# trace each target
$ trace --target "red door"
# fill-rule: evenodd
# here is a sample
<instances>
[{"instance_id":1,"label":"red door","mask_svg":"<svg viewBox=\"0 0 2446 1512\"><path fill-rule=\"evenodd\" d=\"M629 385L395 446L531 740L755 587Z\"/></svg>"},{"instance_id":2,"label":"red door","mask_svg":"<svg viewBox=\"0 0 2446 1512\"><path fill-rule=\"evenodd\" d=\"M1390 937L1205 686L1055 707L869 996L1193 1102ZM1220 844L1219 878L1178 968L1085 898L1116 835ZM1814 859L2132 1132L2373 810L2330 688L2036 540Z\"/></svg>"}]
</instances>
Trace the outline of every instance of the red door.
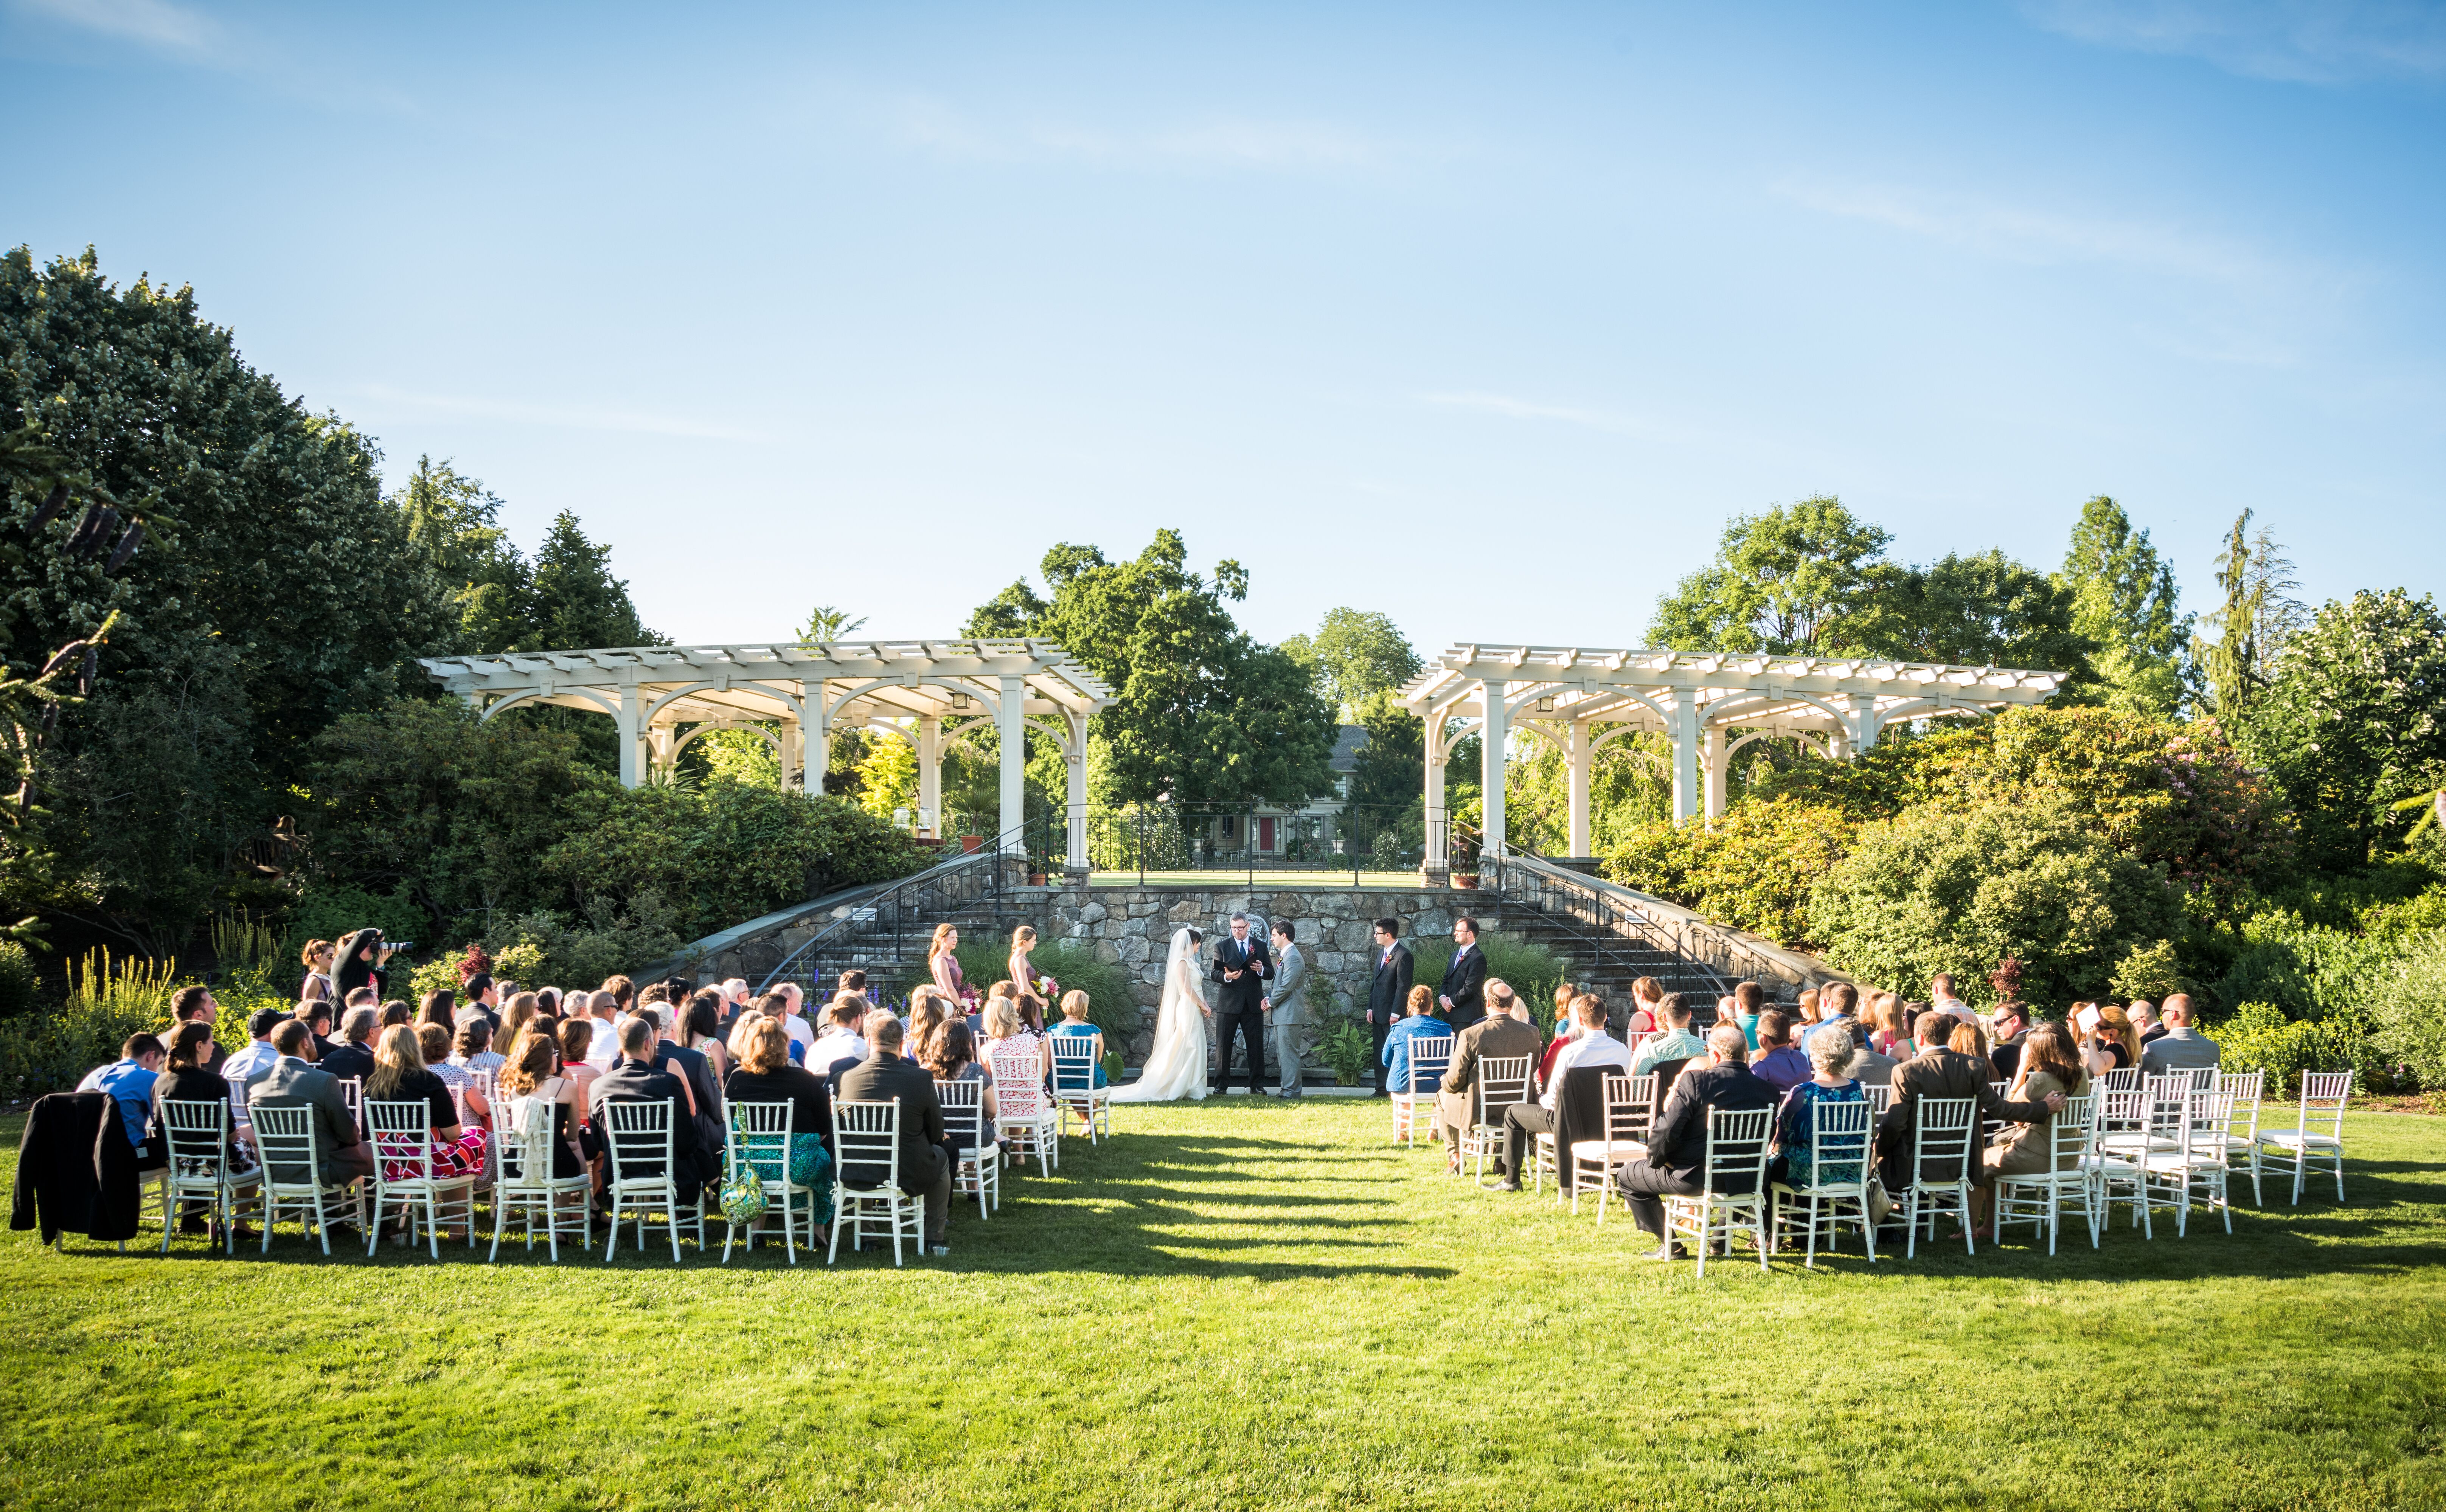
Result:
<instances>
[{"instance_id":1,"label":"red door","mask_svg":"<svg viewBox=\"0 0 2446 1512\"><path fill-rule=\"evenodd\" d=\"M1257 820L1258 831L1258 849L1262 851L1270 852L1275 849L1275 819L1271 817L1261 817Z\"/></svg>"}]
</instances>

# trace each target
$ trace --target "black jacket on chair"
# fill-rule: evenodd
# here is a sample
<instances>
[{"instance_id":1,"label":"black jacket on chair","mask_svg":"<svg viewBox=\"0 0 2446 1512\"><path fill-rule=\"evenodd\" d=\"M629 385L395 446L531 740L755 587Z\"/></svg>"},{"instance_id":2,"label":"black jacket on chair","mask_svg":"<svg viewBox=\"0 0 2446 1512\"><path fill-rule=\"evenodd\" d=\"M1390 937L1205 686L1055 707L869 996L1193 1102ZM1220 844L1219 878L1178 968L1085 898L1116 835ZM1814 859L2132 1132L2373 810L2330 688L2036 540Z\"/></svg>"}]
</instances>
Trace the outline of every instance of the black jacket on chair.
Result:
<instances>
[{"instance_id":1,"label":"black jacket on chair","mask_svg":"<svg viewBox=\"0 0 2446 1512\"><path fill-rule=\"evenodd\" d=\"M1708 1110L1719 1109L1733 1111L1775 1109L1781 1100L1773 1087L1751 1073L1745 1065L1728 1064L1701 1067L1684 1072L1674 1083L1649 1141L1649 1164L1671 1171L1695 1190L1705 1179ZM1730 1181L1722 1190L1739 1194L1754 1189L1752 1181Z\"/></svg>"},{"instance_id":2,"label":"black jacket on chair","mask_svg":"<svg viewBox=\"0 0 2446 1512\"><path fill-rule=\"evenodd\" d=\"M317 1069L338 1079L363 1079L370 1076L377 1064L370 1050L362 1042L344 1042L335 1046L315 1064Z\"/></svg>"},{"instance_id":3,"label":"black jacket on chair","mask_svg":"<svg viewBox=\"0 0 2446 1512\"><path fill-rule=\"evenodd\" d=\"M1575 1142L1604 1140L1608 1134L1604 1099L1604 1079L1607 1074L1623 1074L1621 1067L1600 1065L1572 1068L1565 1073L1556 1092L1554 1135L1556 1143L1558 1187L1567 1193L1572 1189L1573 1172L1569 1151Z\"/></svg>"},{"instance_id":4,"label":"black jacket on chair","mask_svg":"<svg viewBox=\"0 0 2446 1512\"><path fill-rule=\"evenodd\" d=\"M115 1099L105 1092L50 1093L33 1103L23 1130L10 1223L11 1229L40 1228L43 1243L52 1243L63 1232L77 1231L102 1241L122 1241L136 1236L141 1202L134 1151Z\"/></svg>"}]
</instances>

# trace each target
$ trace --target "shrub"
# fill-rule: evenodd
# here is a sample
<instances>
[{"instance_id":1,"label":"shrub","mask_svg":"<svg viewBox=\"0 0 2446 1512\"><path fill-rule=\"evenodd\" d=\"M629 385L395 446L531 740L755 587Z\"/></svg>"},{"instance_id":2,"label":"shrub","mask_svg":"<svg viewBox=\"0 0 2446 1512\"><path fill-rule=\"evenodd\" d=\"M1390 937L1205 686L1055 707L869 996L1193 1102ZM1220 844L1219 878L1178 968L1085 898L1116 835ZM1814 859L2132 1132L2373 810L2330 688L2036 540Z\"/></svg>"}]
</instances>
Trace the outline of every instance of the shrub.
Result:
<instances>
[{"instance_id":1,"label":"shrub","mask_svg":"<svg viewBox=\"0 0 2446 1512\"><path fill-rule=\"evenodd\" d=\"M12 941L0 940L0 1018L14 1017L31 1008L38 980L31 959L22 944Z\"/></svg>"},{"instance_id":2,"label":"shrub","mask_svg":"<svg viewBox=\"0 0 2446 1512\"><path fill-rule=\"evenodd\" d=\"M2136 945L2116 967L2110 981L2115 995L2128 999L2160 999L2187 989L2177 968L2177 949L2171 940L2161 940Z\"/></svg>"},{"instance_id":3,"label":"shrub","mask_svg":"<svg viewBox=\"0 0 2446 1512\"><path fill-rule=\"evenodd\" d=\"M1356 1019L1345 1018L1330 1025L1315 1042L1314 1051L1334 1073L1337 1087L1352 1087L1371 1079L1375 1057L1371 1032Z\"/></svg>"},{"instance_id":4,"label":"shrub","mask_svg":"<svg viewBox=\"0 0 2446 1512\"><path fill-rule=\"evenodd\" d=\"M1608 857L1602 871L1608 879L1690 907L1715 922L1755 933L1787 945L1805 945L1812 940L1807 910L1813 888L1843 856L1853 841L1858 825L1836 807L1798 798L1786 797L1737 805L1708 827L1657 823L1642 826Z\"/></svg>"},{"instance_id":5,"label":"shrub","mask_svg":"<svg viewBox=\"0 0 2446 1512\"><path fill-rule=\"evenodd\" d=\"M382 929L386 940L434 943L425 940L430 924L429 915L410 899L405 887L386 895L329 881L312 880L307 884L296 906L291 913L282 937L289 962L295 963L306 942L316 939L338 941L354 931L368 926Z\"/></svg>"},{"instance_id":6,"label":"shrub","mask_svg":"<svg viewBox=\"0 0 2446 1512\"><path fill-rule=\"evenodd\" d=\"M2373 1046L2379 1054L2408 1071L2423 1089L2446 1091L2446 930L2421 937L2397 965L2392 980L2371 998L2368 1015L2374 1030Z\"/></svg>"},{"instance_id":7,"label":"shrub","mask_svg":"<svg viewBox=\"0 0 2446 1512\"><path fill-rule=\"evenodd\" d=\"M672 912L652 888L641 888L607 919L585 926L571 924L555 911L537 910L519 917L486 941L494 959L491 970L523 985L555 984L590 987L617 973L634 973L671 958L687 943L673 925ZM457 986L465 977L461 961L451 972L459 980L439 980L437 986Z\"/></svg>"},{"instance_id":8,"label":"shrub","mask_svg":"<svg viewBox=\"0 0 2446 1512\"><path fill-rule=\"evenodd\" d=\"M2306 1071L2334 1071L2355 1067L2362 1056L2363 1037L2361 1025L2344 1015L2322 1021L2290 1020L2273 1003L2248 1002L2222 1022L2203 1030L2220 1048L2222 1068L2230 1072L2266 1071L2266 1095L2292 1095L2298 1091L2300 1075Z\"/></svg>"},{"instance_id":9,"label":"shrub","mask_svg":"<svg viewBox=\"0 0 2446 1512\"><path fill-rule=\"evenodd\" d=\"M2307 924L2291 912L2262 912L2246 921L2238 932L2242 945L2211 994L2218 1004L2268 1003L2290 1018L2308 1019L2359 1010L2372 1001L2401 950L2398 942Z\"/></svg>"},{"instance_id":10,"label":"shrub","mask_svg":"<svg viewBox=\"0 0 2446 1512\"><path fill-rule=\"evenodd\" d=\"M89 1070L117 1058L121 1045L133 1033L163 1031L168 1026L176 963L141 958L114 961L106 950L97 950L70 964L66 998L62 1007L0 1038L0 1097L16 1102L70 1087Z\"/></svg>"},{"instance_id":11,"label":"shrub","mask_svg":"<svg viewBox=\"0 0 2446 1512\"><path fill-rule=\"evenodd\" d=\"M2116 849L2081 814L2060 804L1995 804L1962 812L1924 808L1863 830L1857 847L1818 884L1811 903L1812 921L1833 961L1871 981L1919 997L1938 971L1975 983L2007 955L2022 960L2028 1000L2041 1008L2105 992L2115 966L2136 946L2173 936L2181 922L2180 899L2160 871Z\"/></svg>"}]
</instances>

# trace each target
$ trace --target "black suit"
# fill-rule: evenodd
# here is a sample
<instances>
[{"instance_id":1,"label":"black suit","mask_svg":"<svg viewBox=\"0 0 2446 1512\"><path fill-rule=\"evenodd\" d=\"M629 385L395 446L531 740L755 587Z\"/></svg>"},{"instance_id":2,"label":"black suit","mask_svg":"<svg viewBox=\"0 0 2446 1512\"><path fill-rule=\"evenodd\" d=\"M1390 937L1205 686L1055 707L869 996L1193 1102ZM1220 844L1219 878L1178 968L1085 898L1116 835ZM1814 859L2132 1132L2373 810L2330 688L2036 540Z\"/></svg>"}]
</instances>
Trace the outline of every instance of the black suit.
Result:
<instances>
[{"instance_id":1,"label":"black suit","mask_svg":"<svg viewBox=\"0 0 2446 1512\"><path fill-rule=\"evenodd\" d=\"M369 1076L375 1068L373 1054L362 1042L348 1042L336 1046L317 1063L316 1068L339 1079L363 1078Z\"/></svg>"},{"instance_id":2,"label":"black suit","mask_svg":"<svg viewBox=\"0 0 2446 1512\"><path fill-rule=\"evenodd\" d=\"M1482 950L1474 943L1465 949L1458 949L1448 967L1439 996L1449 1000L1448 1018L1457 1033L1484 1018L1484 986L1488 969Z\"/></svg>"},{"instance_id":3,"label":"black suit","mask_svg":"<svg viewBox=\"0 0 2446 1512\"><path fill-rule=\"evenodd\" d=\"M1408 948L1398 942L1388 948L1377 948L1377 961L1369 987L1367 1020L1372 1037L1374 1053L1370 1059L1377 1066L1375 1091L1381 1094L1386 1091L1383 1044L1391 1027L1406 1015L1408 996L1413 982L1414 960Z\"/></svg>"},{"instance_id":4,"label":"black suit","mask_svg":"<svg viewBox=\"0 0 2446 1512\"><path fill-rule=\"evenodd\" d=\"M695 1100L695 1120L699 1146L710 1151L719 1169L720 1156L726 1141L726 1122L719 1090L713 1082L710 1061L703 1053L663 1039L656 1043L653 1054L655 1068L685 1078Z\"/></svg>"},{"instance_id":5,"label":"black suit","mask_svg":"<svg viewBox=\"0 0 2446 1512\"><path fill-rule=\"evenodd\" d=\"M837 1098L847 1102L899 1102L899 1190L925 1198L925 1237L930 1244L942 1242L946 1234L953 1168L950 1144L933 1078L923 1067L898 1054L877 1051L866 1059L841 1069L837 1083ZM872 1162L842 1162L838 1176L844 1185L871 1190L881 1184L885 1167Z\"/></svg>"},{"instance_id":6,"label":"black suit","mask_svg":"<svg viewBox=\"0 0 2446 1512\"><path fill-rule=\"evenodd\" d=\"M1739 1064L1694 1067L1676 1078L1648 1140L1648 1158L1617 1168L1616 1188L1623 1192L1640 1227L1662 1240L1665 1232L1662 1195L1697 1195L1704 1187L1708 1110L1739 1111L1778 1107L1779 1099L1774 1088ZM1754 1180L1732 1179L1721 1190L1737 1194L1754 1190Z\"/></svg>"},{"instance_id":7,"label":"black suit","mask_svg":"<svg viewBox=\"0 0 2446 1512\"><path fill-rule=\"evenodd\" d=\"M1245 943L1227 934L1217 943L1210 974L1214 988L1217 1057L1213 1088L1219 1092L1228 1085L1233 1055L1233 1037L1236 1033L1246 1042L1251 1094L1262 1093L1265 1030L1263 1009L1266 980L1273 968L1266 943L1253 928ZM1237 980L1225 980L1225 971L1239 971Z\"/></svg>"},{"instance_id":8,"label":"black suit","mask_svg":"<svg viewBox=\"0 0 2446 1512\"><path fill-rule=\"evenodd\" d=\"M611 1102L669 1102L672 1106L670 1128L675 1165L674 1179L682 1203L691 1202L703 1185L719 1174L718 1153L709 1156L701 1147L695 1123L688 1116L687 1094L677 1076L624 1055L612 1068L596 1079L589 1091L591 1108L596 1110ZM651 1163L627 1168L630 1176L656 1174Z\"/></svg>"}]
</instances>

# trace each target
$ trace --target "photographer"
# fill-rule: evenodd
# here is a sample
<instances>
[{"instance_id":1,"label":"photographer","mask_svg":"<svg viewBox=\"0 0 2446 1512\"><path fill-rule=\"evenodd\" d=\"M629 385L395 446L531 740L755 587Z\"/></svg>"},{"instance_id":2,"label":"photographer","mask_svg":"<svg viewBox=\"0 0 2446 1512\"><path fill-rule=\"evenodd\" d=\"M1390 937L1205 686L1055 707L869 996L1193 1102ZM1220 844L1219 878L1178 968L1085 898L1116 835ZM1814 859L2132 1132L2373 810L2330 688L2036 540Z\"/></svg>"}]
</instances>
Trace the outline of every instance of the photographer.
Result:
<instances>
[{"instance_id":1,"label":"photographer","mask_svg":"<svg viewBox=\"0 0 2446 1512\"><path fill-rule=\"evenodd\" d=\"M345 939L338 947L335 970L335 983L340 999L345 1002L348 994L360 987L372 987L378 1000L388 996L386 962L397 947L384 943L380 928L368 927L355 932Z\"/></svg>"}]
</instances>

